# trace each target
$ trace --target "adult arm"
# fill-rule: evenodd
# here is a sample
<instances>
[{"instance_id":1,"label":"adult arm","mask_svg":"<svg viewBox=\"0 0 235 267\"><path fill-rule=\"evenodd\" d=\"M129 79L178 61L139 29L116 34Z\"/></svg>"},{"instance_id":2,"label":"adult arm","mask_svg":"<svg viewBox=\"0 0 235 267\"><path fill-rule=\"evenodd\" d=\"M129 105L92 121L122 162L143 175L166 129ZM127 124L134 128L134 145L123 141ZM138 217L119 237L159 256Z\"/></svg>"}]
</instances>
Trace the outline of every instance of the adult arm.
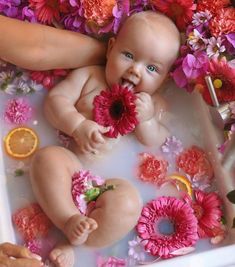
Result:
<instances>
[{"instance_id":1,"label":"adult arm","mask_svg":"<svg viewBox=\"0 0 235 267\"><path fill-rule=\"evenodd\" d=\"M58 29L53 27L25 22L2 16L0 16L0 58L6 61L24 68L34 70L46 70L58 68L74 68L96 64L103 64L105 60L106 46L105 44L85 35L67 30Z\"/></svg>"}]
</instances>

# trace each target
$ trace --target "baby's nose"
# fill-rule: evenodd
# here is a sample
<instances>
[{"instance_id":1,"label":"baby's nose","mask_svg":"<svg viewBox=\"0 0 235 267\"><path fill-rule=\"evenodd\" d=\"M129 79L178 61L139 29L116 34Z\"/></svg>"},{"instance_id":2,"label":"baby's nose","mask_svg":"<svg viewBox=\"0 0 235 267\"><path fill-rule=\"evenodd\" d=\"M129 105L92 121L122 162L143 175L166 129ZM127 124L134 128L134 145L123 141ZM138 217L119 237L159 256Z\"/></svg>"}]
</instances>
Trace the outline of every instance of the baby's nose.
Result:
<instances>
[{"instance_id":1,"label":"baby's nose","mask_svg":"<svg viewBox=\"0 0 235 267\"><path fill-rule=\"evenodd\" d=\"M128 73L133 76L137 78L140 78L141 74L140 76L140 71L138 67L139 66L132 66L128 69Z\"/></svg>"}]
</instances>

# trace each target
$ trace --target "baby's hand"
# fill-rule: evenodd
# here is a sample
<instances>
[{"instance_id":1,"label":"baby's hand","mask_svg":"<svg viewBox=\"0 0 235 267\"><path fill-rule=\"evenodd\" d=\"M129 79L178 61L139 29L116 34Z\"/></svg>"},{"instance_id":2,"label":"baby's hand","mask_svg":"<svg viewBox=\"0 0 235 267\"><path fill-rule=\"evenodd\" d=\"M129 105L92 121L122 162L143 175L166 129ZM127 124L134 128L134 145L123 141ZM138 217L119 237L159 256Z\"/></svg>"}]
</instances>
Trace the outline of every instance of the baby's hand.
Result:
<instances>
[{"instance_id":1,"label":"baby's hand","mask_svg":"<svg viewBox=\"0 0 235 267\"><path fill-rule=\"evenodd\" d=\"M90 153L97 154L100 147L102 145L105 143L105 140L102 133L106 133L109 129L100 125L99 125L95 122L91 120L84 120L77 128L73 133L72 135L80 149L82 153Z\"/></svg>"},{"instance_id":2,"label":"baby's hand","mask_svg":"<svg viewBox=\"0 0 235 267\"><path fill-rule=\"evenodd\" d=\"M138 119L140 123L146 121L150 120L154 115L155 111L154 105L152 99L150 95L144 92L141 92L137 94L136 93L137 99L135 103L136 104L137 118Z\"/></svg>"}]
</instances>

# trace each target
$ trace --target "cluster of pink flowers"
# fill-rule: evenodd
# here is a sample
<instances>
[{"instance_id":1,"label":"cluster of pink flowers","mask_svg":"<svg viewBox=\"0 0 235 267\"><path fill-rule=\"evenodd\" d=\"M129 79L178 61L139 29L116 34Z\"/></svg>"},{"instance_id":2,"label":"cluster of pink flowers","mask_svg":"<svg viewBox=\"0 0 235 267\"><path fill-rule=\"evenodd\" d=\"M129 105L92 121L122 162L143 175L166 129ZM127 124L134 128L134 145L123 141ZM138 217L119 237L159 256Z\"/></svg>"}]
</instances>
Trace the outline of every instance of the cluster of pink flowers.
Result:
<instances>
[{"instance_id":1,"label":"cluster of pink flowers","mask_svg":"<svg viewBox=\"0 0 235 267\"><path fill-rule=\"evenodd\" d=\"M193 246L195 245L199 238L220 236L224 237L224 231L221 222L222 212L221 207L222 203L220 197L215 193L207 193L197 190L195 192L194 201L189 197L185 197L185 199L181 200L174 197L161 197L151 201L146 204L143 209L136 228L140 239L139 239L138 244L142 244L146 252L148 252L152 255L162 259L167 258L171 258L175 256L186 254L194 250ZM134 248L130 247L131 251L131 255L134 255L137 259L137 254L132 252Z\"/></svg>"}]
</instances>

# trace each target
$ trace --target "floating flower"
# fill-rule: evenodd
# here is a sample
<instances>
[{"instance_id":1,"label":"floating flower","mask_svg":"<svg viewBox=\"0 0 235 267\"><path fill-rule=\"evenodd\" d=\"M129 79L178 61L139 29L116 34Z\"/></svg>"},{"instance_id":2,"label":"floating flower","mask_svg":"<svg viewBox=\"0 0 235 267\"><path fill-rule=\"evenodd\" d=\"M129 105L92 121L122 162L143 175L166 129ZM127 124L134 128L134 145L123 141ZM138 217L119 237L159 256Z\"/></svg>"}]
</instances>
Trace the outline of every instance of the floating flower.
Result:
<instances>
[{"instance_id":1,"label":"floating flower","mask_svg":"<svg viewBox=\"0 0 235 267\"><path fill-rule=\"evenodd\" d=\"M196 29L194 29L192 33L189 35L188 42L191 47L193 51L201 50L205 49L207 41L208 40L204 39L203 35Z\"/></svg>"},{"instance_id":2,"label":"floating flower","mask_svg":"<svg viewBox=\"0 0 235 267\"><path fill-rule=\"evenodd\" d=\"M52 224L48 218L42 210L38 204L34 203L29 206L25 208L23 208L14 213L12 217L13 221L16 226L17 229L24 239L24 241L28 241L33 240L37 238L44 237L47 235L49 230L52 226Z\"/></svg>"},{"instance_id":3,"label":"floating flower","mask_svg":"<svg viewBox=\"0 0 235 267\"><path fill-rule=\"evenodd\" d=\"M167 161L163 159L147 153L141 153L140 156L140 163L138 169L138 176L142 181L149 182L153 183L159 186L163 184L166 180L166 175L168 166L168 162Z\"/></svg>"},{"instance_id":4,"label":"floating flower","mask_svg":"<svg viewBox=\"0 0 235 267\"><path fill-rule=\"evenodd\" d=\"M222 45L222 39L220 37L216 38L215 37L211 37L208 41L208 45L206 50L208 57L212 57L216 58L222 53L225 51L225 47L226 46Z\"/></svg>"},{"instance_id":5,"label":"floating flower","mask_svg":"<svg viewBox=\"0 0 235 267\"><path fill-rule=\"evenodd\" d=\"M146 204L143 209L136 228L139 235L142 239L147 241L145 246L145 250L149 252L154 256L158 256L162 258L169 258L174 257L173 253L181 248L185 248L190 247L194 245L198 239L197 228L197 220L193 213L193 209L185 202L174 197L161 197Z\"/></svg>"},{"instance_id":6,"label":"floating flower","mask_svg":"<svg viewBox=\"0 0 235 267\"><path fill-rule=\"evenodd\" d=\"M134 240L128 241L129 248L128 253L128 257L129 255L130 260L132 260L132 265L130 266L136 266L139 262L143 262L145 259L145 253L144 246L146 242L142 240L142 239L137 236Z\"/></svg>"},{"instance_id":7,"label":"floating flower","mask_svg":"<svg viewBox=\"0 0 235 267\"><path fill-rule=\"evenodd\" d=\"M167 137L165 142L161 147L163 153L166 153L172 155L178 155L181 151L182 153L183 147L182 142L174 136L170 136L172 137Z\"/></svg>"},{"instance_id":8,"label":"floating flower","mask_svg":"<svg viewBox=\"0 0 235 267\"><path fill-rule=\"evenodd\" d=\"M219 9L217 11L215 17L214 17L210 20L209 27L211 31L212 35L216 36L216 37L221 35L223 34L227 34L235 32L235 25L234 21L235 13L235 8L233 7L229 7L231 8Z\"/></svg>"},{"instance_id":9,"label":"floating flower","mask_svg":"<svg viewBox=\"0 0 235 267\"><path fill-rule=\"evenodd\" d=\"M192 24L195 26L199 26L199 25L207 23L211 18L212 17L211 13L207 10L199 12L196 12L193 16Z\"/></svg>"},{"instance_id":10,"label":"floating flower","mask_svg":"<svg viewBox=\"0 0 235 267\"><path fill-rule=\"evenodd\" d=\"M198 0L197 3L197 11L208 11L212 14L215 15L220 9L229 5L230 4L230 0L209 0L211 1L205 0Z\"/></svg>"},{"instance_id":11,"label":"floating flower","mask_svg":"<svg viewBox=\"0 0 235 267\"><path fill-rule=\"evenodd\" d=\"M155 8L161 12L162 12L171 18L175 21L180 30L184 30L186 27L191 21L195 7L193 0L151 0L150 2L152 3Z\"/></svg>"},{"instance_id":12,"label":"floating flower","mask_svg":"<svg viewBox=\"0 0 235 267\"><path fill-rule=\"evenodd\" d=\"M96 96L93 103L94 107L93 112L94 120L99 124L106 127L110 128L109 132L104 135L109 137L116 138L119 134L124 135L129 133L133 131L138 123L136 115L137 115L135 103L136 97L132 92L125 88L119 85L114 85L111 90L105 90L101 91L100 95Z\"/></svg>"},{"instance_id":13,"label":"floating flower","mask_svg":"<svg viewBox=\"0 0 235 267\"><path fill-rule=\"evenodd\" d=\"M58 70L44 71L34 71L30 72L30 78L36 82L43 85L45 88L50 89L53 87L58 79L67 75L68 73L68 71L67 70L63 70L57 69Z\"/></svg>"},{"instance_id":14,"label":"floating flower","mask_svg":"<svg viewBox=\"0 0 235 267\"><path fill-rule=\"evenodd\" d=\"M107 259L104 258L99 256L97 260L97 267L123 267L127 266L126 264L126 260L124 259L122 259L114 257L110 257Z\"/></svg>"},{"instance_id":15,"label":"floating flower","mask_svg":"<svg viewBox=\"0 0 235 267\"><path fill-rule=\"evenodd\" d=\"M192 180L196 182L202 180L211 180L213 175L213 169L209 160L205 152L200 148L196 146L193 146L189 148L184 150L181 154L179 154L176 160L176 164L178 168L178 169L183 171L190 176Z\"/></svg>"},{"instance_id":16,"label":"floating flower","mask_svg":"<svg viewBox=\"0 0 235 267\"><path fill-rule=\"evenodd\" d=\"M222 202L220 198L215 192L207 193L204 192L199 190L194 191L195 197L195 201L186 196L185 201L191 205L194 211L195 216L197 217L198 223L198 234L200 238L211 237L213 237L221 235L222 227L221 222L222 212L221 208L222 206Z\"/></svg>"},{"instance_id":17,"label":"floating flower","mask_svg":"<svg viewBox=\"0 0 235 267\"><path fill-rule=\"evenodd\" d=\"M21 98L16 98L18 99L13 99L8 102L5 111L4 116L5 120L11 123L19 125L22 124L26 123L32 116L32 108L25 99Z\"/></svg>"},{"instance_id":18,"label":"floating flower","mask_svg":"<svg viewBox=\"0 0 235 267\"><path fill-rule=\"evenodd\" d=\"M82 0L81 3L84 10L84 17L89 21L91 21L95 23L100 26L103 26L109 22L113 17L113 9L116 4L116 1L114 0Z\"/></svg>"}]
</instances>

